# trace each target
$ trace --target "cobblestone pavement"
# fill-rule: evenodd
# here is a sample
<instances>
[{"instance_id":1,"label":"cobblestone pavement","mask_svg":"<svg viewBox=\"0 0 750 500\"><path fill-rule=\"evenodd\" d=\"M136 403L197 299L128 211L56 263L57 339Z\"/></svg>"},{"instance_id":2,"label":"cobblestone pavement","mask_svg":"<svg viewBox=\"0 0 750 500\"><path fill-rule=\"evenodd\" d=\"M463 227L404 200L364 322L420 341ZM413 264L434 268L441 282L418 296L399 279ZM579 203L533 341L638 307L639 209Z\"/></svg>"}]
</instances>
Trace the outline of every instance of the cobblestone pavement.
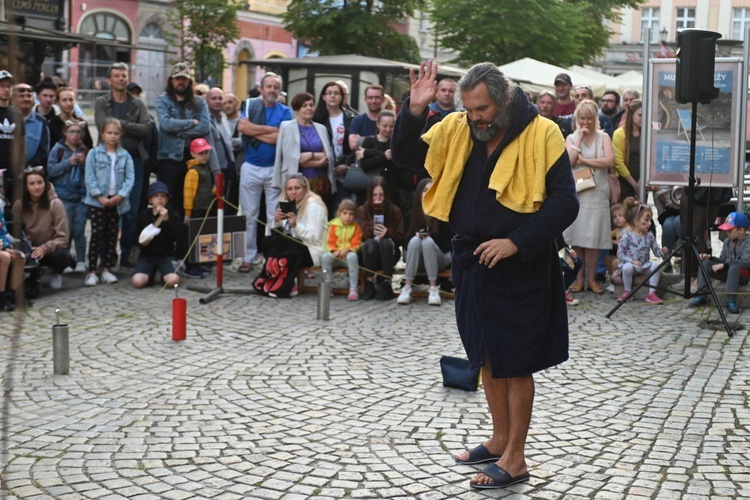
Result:
<instances>
[{"instance_id":1,"label":"cobblestone pavement","mask_svg":"<svg viewBox=\"0 0 750 500\"><path fill-rule=\"evenodd\" d=\"M316 321L316 296L310 293L287 301L233 293L207 305L198 304L201 293L188 292L188 336L184 342L171 341L171 292L137 291L124 282L84 289L81 277L66 276L64 290L44 293L28 311L1 316L0 359L11 379L8 449L2 461L4 484L0 496L12 499L61 499L420 498L512 498L693 499L750 497L749 395L750 364L744 329L728 340L725 331L699 328L700 320L717 316L713 309L690 310L683 299L671 297L662 307L629 302L609 320L603 316L615 303L611 295L582 295L580 305L570 309L571 360L536 376L537 396L527 450L532 480L506 489L480 493L470 490L468 480L477 468L456 465L451 456L489 437L490 425L483 395L442 388L438 362L440 355L463 355L455 327L452 300L433 308L420 298L407 307L378 301L349 303L342 296L331 299L331 321ZM58 306L70 328L70 375L53 375L51 331ZM228 281L237 286L248 277L228 272ZM17 350L11 348L11 332L18 333ZM732 319L746 324L749 312Z\"/></svg>"}]
</instances>

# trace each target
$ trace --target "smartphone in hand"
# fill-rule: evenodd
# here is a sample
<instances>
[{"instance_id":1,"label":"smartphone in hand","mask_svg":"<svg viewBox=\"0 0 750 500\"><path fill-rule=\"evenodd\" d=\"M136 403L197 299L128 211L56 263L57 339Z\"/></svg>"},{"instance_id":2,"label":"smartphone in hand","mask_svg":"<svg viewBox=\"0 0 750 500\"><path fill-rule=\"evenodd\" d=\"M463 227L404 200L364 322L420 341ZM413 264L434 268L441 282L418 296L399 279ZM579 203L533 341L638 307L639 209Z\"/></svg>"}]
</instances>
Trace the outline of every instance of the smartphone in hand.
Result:
<instances>
[{"instance_id":1,"label":"smartphone in hand","mask_svg":"<svg viewBox=\"0 0 750 500\"><path fill-rule=\"evenodd\" d=\"M279 207L282 212L286 214L291 213L297 214L296 213L296 203L293 201L280 201L279 203Z\"/></svg>"},{"instance_id":2,"label":"smartphone in hand","mask_svg":"<svg viewBox=\"0 0 750 500\"><path fill-rule=\"evenodd\" d=\"M374 215L374 223L375 225L379 224L384 225L384 215Z\"/></svg>"}]
</instances>

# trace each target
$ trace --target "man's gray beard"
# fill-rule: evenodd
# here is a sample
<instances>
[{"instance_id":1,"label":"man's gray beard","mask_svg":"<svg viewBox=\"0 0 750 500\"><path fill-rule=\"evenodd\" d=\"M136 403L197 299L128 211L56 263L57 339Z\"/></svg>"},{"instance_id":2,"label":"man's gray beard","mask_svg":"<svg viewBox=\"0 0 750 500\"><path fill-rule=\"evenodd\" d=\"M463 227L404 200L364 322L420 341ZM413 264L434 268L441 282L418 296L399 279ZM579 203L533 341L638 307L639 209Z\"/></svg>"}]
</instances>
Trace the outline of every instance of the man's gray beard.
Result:
<instances>
[{"instance_id":1,"label":"man's gray beard","mask_svg":"<svg viewBox=\"0 0 750 500\"><path fill-rule=\"evenodd\" d=\"M269 97L263 96L262 98L264 105L269 106L274 106L277 102L278 99L273 97Z\"/></svg>"},{"instance_id":2,"label":"man's gray beard","mask_svg":"<svg viewBox=\"0 0 750 500\"><path fill-rule=\"evenodd\" d=\"M476 122L471 120L468 120L472 133L476 139L482 142L488 142L500 135L505 128L506 128L510 121L509 108L504 108L506 109L500 110L496 118L489 124L487 128L483 130L478 128Z\"/></svg>"}]
</instances>

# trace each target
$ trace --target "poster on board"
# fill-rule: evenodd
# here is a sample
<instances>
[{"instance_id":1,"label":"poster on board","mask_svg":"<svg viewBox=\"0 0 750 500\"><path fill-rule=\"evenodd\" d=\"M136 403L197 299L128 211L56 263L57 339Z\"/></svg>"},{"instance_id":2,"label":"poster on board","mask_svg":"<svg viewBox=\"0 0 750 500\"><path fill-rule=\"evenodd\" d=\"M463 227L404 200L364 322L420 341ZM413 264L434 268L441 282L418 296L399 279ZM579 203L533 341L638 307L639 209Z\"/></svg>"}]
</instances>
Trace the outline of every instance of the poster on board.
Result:
<instances>
[{"instance_id":1,"label":"poster on board","mask_svg":"<svg viewBox=\"0 0 750 500\"><path fill-rule=\"evenodd\" d=\"M689 178L691 131L694 123L696 128L696 148L695 173L702 186L731 187L737 183L737 175L740 158L740 111L738 107L740 101L741 63L738 59L716 58L713 84L720 90L718 97L707 104L698 104L696 117L692 117L692 103L679 104L675 98L676 61L672 59L652 60L652 80L649 89L649 108L648 121L643 124L647 129L647 158L648 182L653 185L688 185Z\"/></svg>"}]
</instances>

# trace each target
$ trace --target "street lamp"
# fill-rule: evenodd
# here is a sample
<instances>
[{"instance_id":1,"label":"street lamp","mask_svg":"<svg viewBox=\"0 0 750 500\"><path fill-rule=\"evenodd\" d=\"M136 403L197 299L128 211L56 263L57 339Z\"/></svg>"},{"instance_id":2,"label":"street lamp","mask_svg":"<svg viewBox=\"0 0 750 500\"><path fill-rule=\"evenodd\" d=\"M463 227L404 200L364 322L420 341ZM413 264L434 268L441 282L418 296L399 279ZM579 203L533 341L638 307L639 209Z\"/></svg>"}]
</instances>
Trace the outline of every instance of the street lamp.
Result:
<instances>
[{"instance_id":1,"label":"street lamp","mask_svg":"<svg viewBox=\"0 0 750 500\"><path fill-rule=\"evenodd\" d=\"M666 27L663 27L660 31L660 39L662 43L665 43L667 39L668 33L668 31Z\"/></svg>"}]
</instances>

